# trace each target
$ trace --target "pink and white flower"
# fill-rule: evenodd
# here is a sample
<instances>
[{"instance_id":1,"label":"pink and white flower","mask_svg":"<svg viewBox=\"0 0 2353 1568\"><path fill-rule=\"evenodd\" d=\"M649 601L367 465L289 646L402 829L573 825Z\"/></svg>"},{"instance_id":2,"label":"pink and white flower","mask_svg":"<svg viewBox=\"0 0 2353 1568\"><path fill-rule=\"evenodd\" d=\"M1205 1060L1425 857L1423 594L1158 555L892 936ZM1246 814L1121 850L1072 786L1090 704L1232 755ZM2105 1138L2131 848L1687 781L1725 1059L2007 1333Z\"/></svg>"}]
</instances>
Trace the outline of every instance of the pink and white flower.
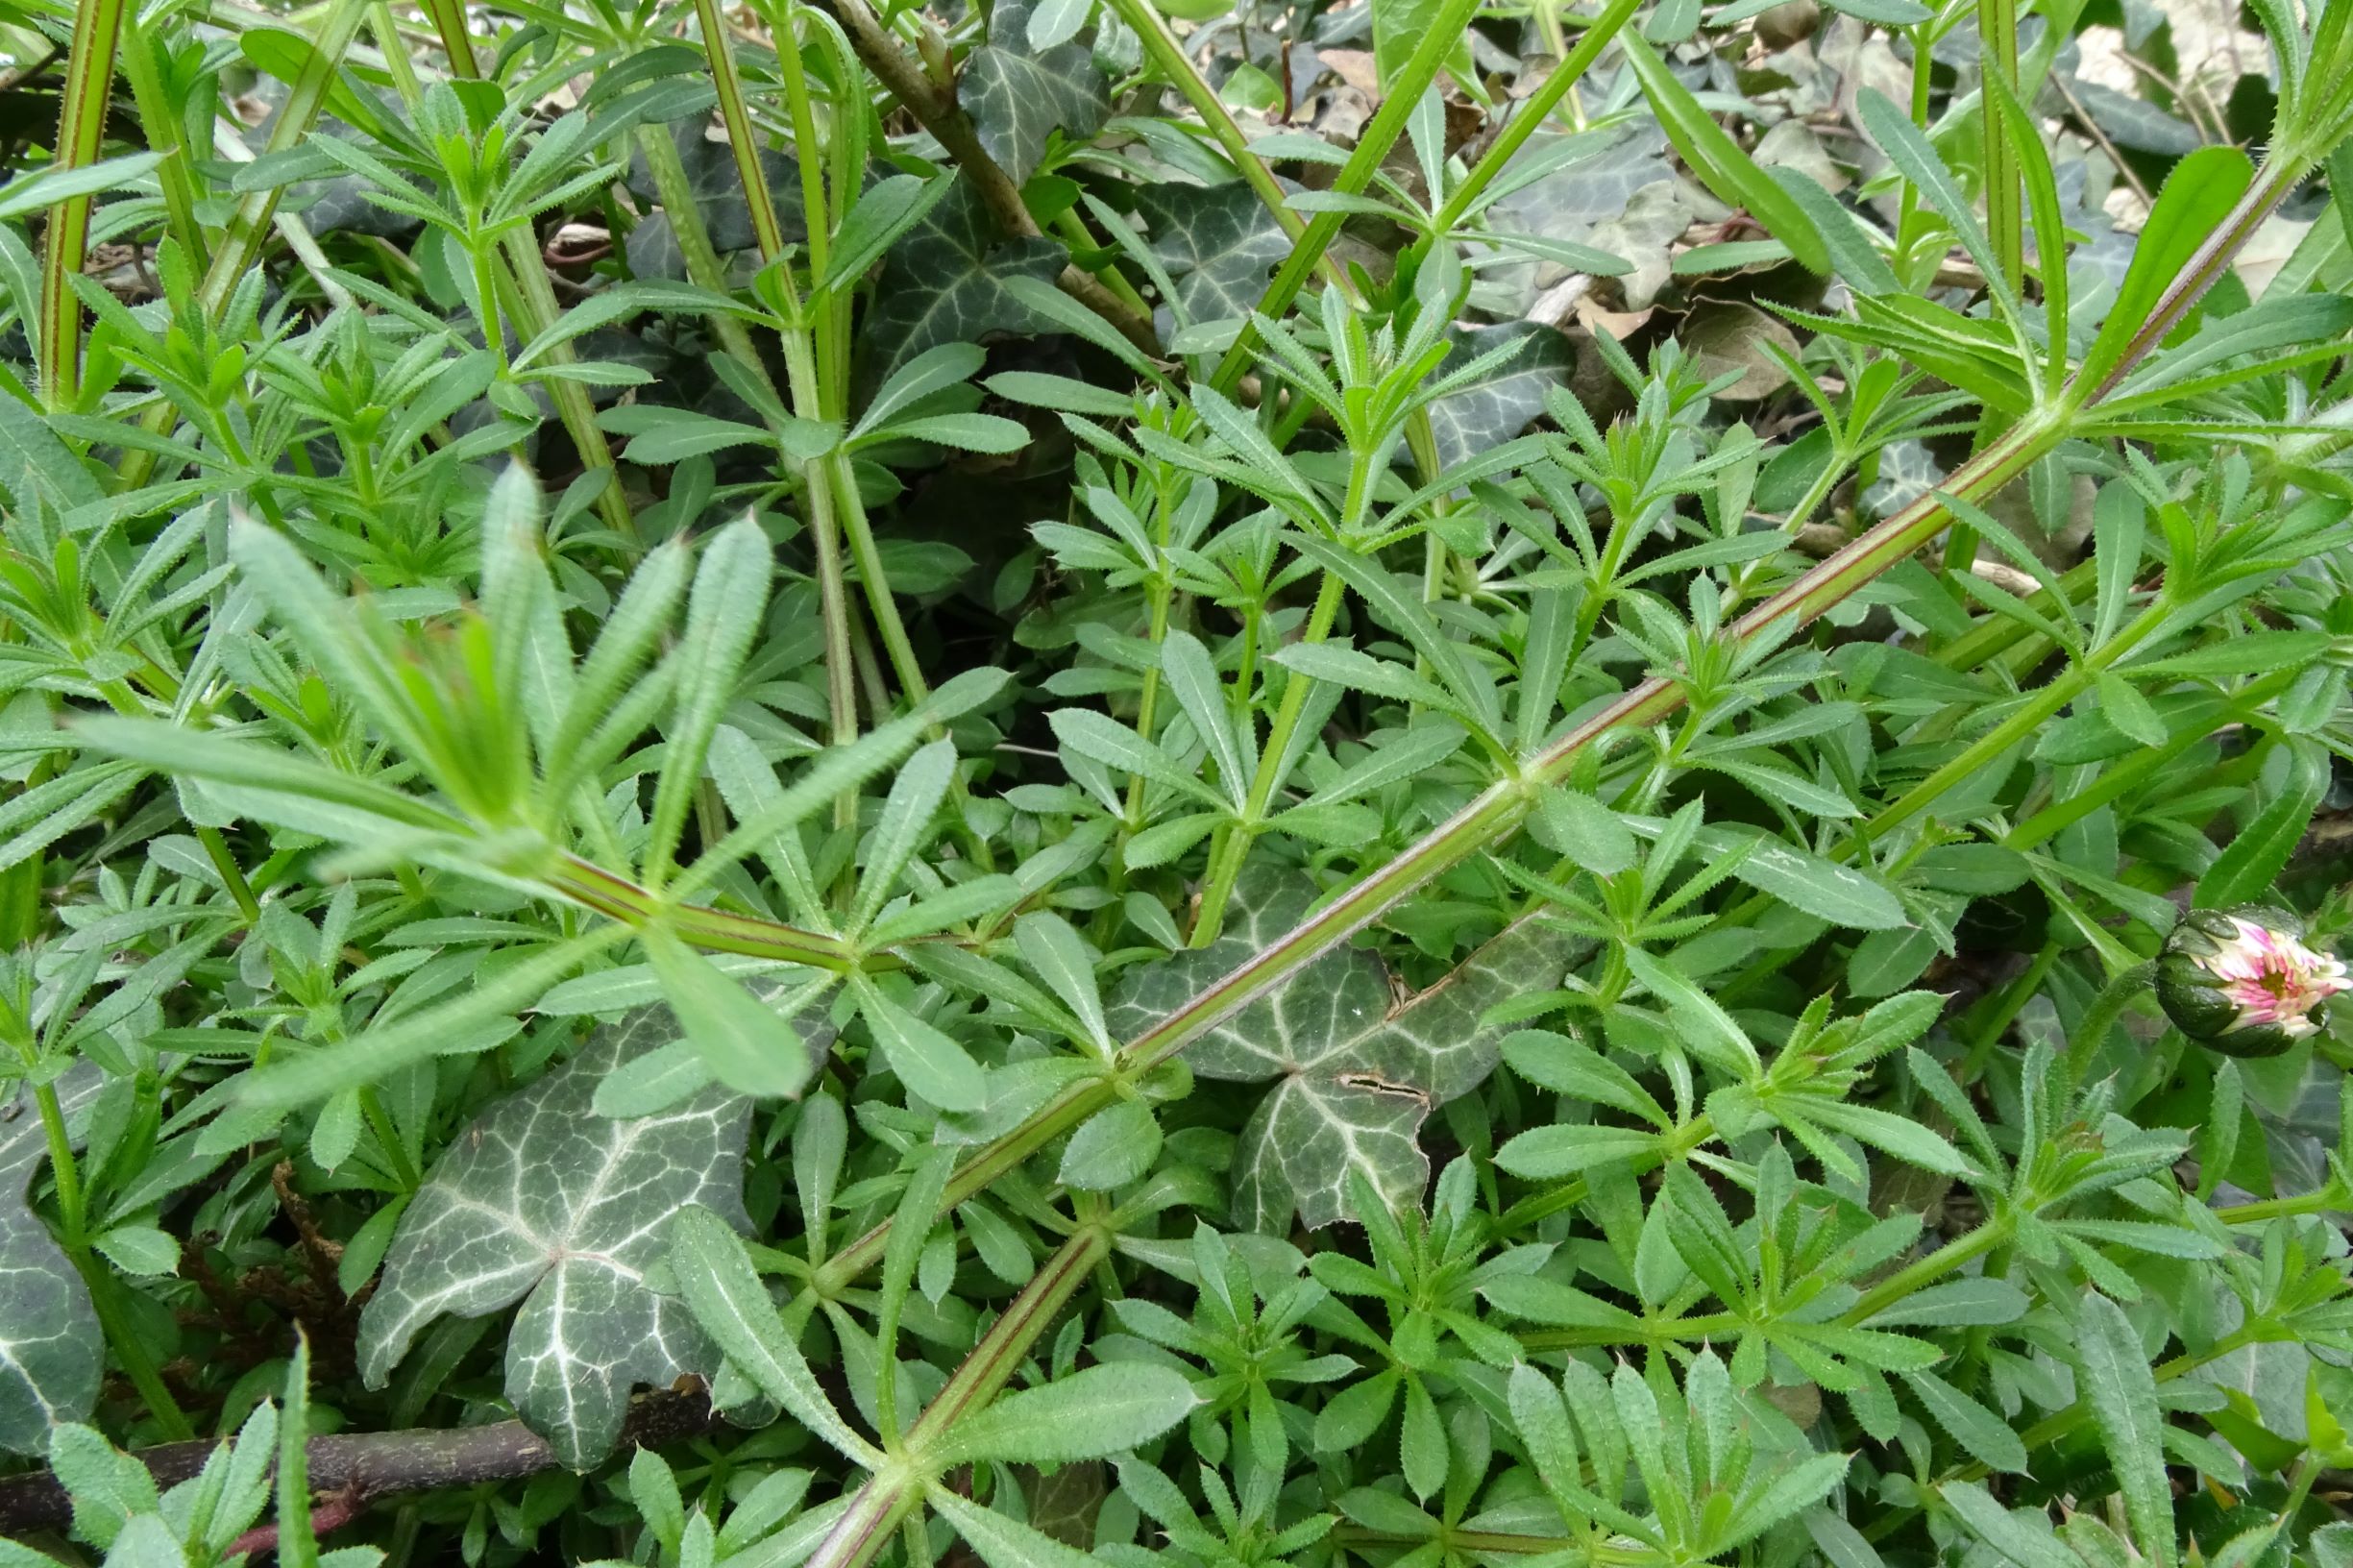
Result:
<instances>
[{"instance_id":1,"label":"pink and white flower","mask_svg":"<svg viewBox=\"0 0 2353 1568\"><path fill-rule=\"evenodd\" d=\"M2274 1025L2292 1039L2302 1039L2317 1031L2311 1015L2330 997L2353 990L2353 982L2343 962L2312 949L2292 935L2234 916L2225 916L2231 932L2215 943L2212 953L2196 955L2194 960L2218 982L2218 992L2238 1009L2230 1029Z\"/></svg>"}]
</instances>

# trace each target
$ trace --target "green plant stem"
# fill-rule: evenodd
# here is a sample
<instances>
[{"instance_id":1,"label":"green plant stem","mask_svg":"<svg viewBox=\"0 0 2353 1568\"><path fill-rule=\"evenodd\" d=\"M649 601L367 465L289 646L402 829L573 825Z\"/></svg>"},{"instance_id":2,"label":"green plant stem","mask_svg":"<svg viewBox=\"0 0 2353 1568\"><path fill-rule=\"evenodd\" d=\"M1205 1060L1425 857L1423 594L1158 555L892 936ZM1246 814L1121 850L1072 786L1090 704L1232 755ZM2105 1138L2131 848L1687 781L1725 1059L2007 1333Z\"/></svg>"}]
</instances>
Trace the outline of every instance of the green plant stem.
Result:
<instances>
[{"instance_id":1,"label":"green plant stem","mask_svg":"<svg viewBox=\"0 0 2353 1568\"><path fill-rule=\"evenodd\" d=\"M2216 1217L2225 1225L2234 1226L2266 1223L2276 1218L2319 1213L2343 1209L2353 1196L2333 1177L2320 1187L2305 1193L2256 1201L2214 1211Z\"/></svg>"},{"instance_id":2,"label":"green plant stem","mask_svg":"<svg viewBox=\"0 0 2353 1568\"><path fill-rule=\"evenodd\" d=\"M1933 21L1924 21L1911 26L1905 31L1913 52L1910 64L1908 112L1914 126L1924 132L1928 127L1933 72L1931 54ZM1918 209L1919 192L1908 180L1901 183L1897 223L1893 234L1896 269L1906 283L1916 285L1923 281L1912 276L1909 268L1912 220Z\"/></svg>"},{"instance_id":3,"label":"green plant stem","mask_svg":"<svg viewBox=\"0 0 2353 1568\"><path fill-rule=\"evenodd\" d=\"M622 540L633 546L640 538L634 516L619 482L616 460L597 416L588 387L567 378L551 378L543 383L583 467L612 476L594 502L601 521ZM512 313L522 341L530 341L551 326L563 312L534 230L527 224L506 232L500 241L507 282L511 284ZM396 92L413 116L423 101L423 90L388 6L381 0L365 0L365 16L390 66ZM450 57L453 74L462 78L478 79L480 67L465 31L462 0L433 0L429 9ZM576 345L566 340L547 352L546 359L559 365L576 362ZM486 340L504 365L503 337L486 332Z\"/></svg>"},{"instance_id":4,"label":"green plant stem","mask_svg":"<svg viewBox=\"0 0 2353 1568\"><path fill-rule=\"evenodd\" d=\"M2006 1219L1997 1217L1913 1262L1865 1292L1834 1321L1844 1327L1857 1327L2007 1240L2011 1228ZM1752 1325L1738 1312L1722 1311L1690 1317L1646 1318L1634 1327L1617 1325L1521 1331L1517 1336L1530 1353L1623 1344L1632 1335L1651 1344L1731 1337Z\"/></svg>"},{"instance_id":5,"label":"green plant stem","mask_svg":"<svg viewBox=\"0 0 2353 1568\"><path fill-rule=\"evenodd\" d=\"M842 543L846 538L881 642L904 695L911 702L924 701L930 691L896 606L848 455L837 449L804 466L803 477L827 638L829 699L834 744L846 745L857 734L853 671ZM781 226L757 156L757 140L716 0L696 0L742 188L752 214L756 247L765 266L780 262L785 246ZM819 368L833 361L821 326L834 314L825 301L809 327L786 329L782 336L796 414L811 421L841 420L846 413L846 388ZM806 138L796 156L801 168L813 270L821 274L830 243L821 190L813 178L819 161L815 123L797 54L787 76L797 136ZM854 810L854 797L846 795L836 814Z\"/></svg>"},{"instance_id":6,"label":"green plant stem","mask_svg":"<svg viewBox=\"0 0 2353 1568\"><path fill-rule=\"evenodd\" d=\"M1433 221L1434 232L1452 233L1489 185L1550 117L1558 105L1637 11L1641 0L1610 0L1540 87L1518 105L1503 131L1453 191Z\"/></svg>"},{"instance_id":7,"label":"green plant stem","mask_svg":"<svg viewBox=\"0 0 2353 1568\"><path fill-rule=\"evenodd\" d=\"M1100 276L1105 287L1129 309L1145 318L1151 315L1151 306L1115 266L1105 270ZM1098 248L1098 242L1074 208L1066 208L1054 218L1053 226L1066 241L1075 247L1091 250Z\"/></svg>"},{"instance_id":8,"label":"green plant stem","mask_svg":"<svg viewBox=\"0 0 2353 1568\"><path fill-rule=\"evenodd\" d=\"M1997 1214L1924 1258L1915 1261L1866 1290L1840 1319L1850 1326L1860 1325L1922 1288L2010 1240L2013 1226L2007 1214Z\"/></svg>"},{"instance_id":9,"label":"green plant stem","mask_svg":"<svg viewBox=\"0 0 2353 1568\"><path fill-rule=\"evenodd\" d=\"M1294 672L1289 674L1249 790L1242 818L1223 830L1204 887L1190 944L1195 947L1207 946L1221 931L1225 908L1257 830L1280 782L1285 757L1306 705L1310 679ZM1307 645L1320 644L1328 637L1346 595L1343 581L1328 571L1322 576L1301 639Z\"/></svg>"},{"instance_id":10,"label":"green plant stem","mask_svg":"<svg viewBox=\"0 0 2353 1568\"><path fill-rule=\"evenodd\" d=\"M861 967L872 969L883 966L870 959L864 964L845 943L756 918L699 905L672 904L624 877L576 857L565 856L541 878L551 893L635 928L663 919L679 938L706 950L775 959L839 972Z\"/></svg>"},{"instance_id":11,"label":"green plant stem","mask_svg":"<svg viewBox=\"0 0 2353 1568\"><path fill-rule=\"evenodd\" d=\"M1476 1560L1483 1555L1557 1556L1563 1561L1586 1560L1603 1564L1635 1564L1655 1560L1648 1550L1616 1548L1602 1542L1574 1542L1562 1537L1441 1527L1434 1535L1412 1536L1345 1523L1332 1531L1328 1538L1337 1544L1382 1551L1385 1561L1390 1549L1403 1553L1434 1547L1444 1552L1444 1561ZM1572 1545L1580 1550L1572 1556Z\"/></svg>"},{"instance_id":12,"label":"green plant stem","mask_svg":"<svg viewBox=\"0 0 2353 1568\"><path fill-rule=\"evenodd\" d=\"M369 0L368 25L394 84L396 94L404 105L412 109L422 100L423 88L405 40L402 36L387 0Z\"/></svg>"},{"instance_id":13,"label":"green plant stem","mask_svg":"<svg viewBox=\"0 0 2353 1568\"><path fill-rule=\"evenodd\" d=\"M653 184L656 199L668 218L690 282L720 294L728 293L725 269L712 242L680 154L667 125L656 124L638 127L635 138ZM765 382L770 379L744 318L722 310L708 317L722 348Z\"/></svg>"},{"instance_id":14,"label":"green plant stem","mask_svg":"<svg viewBox=\"0 0 2353 1568\"><path fill-rule=\"evenodd\" d=\"M1988 615L1969 632L1928 654L1934 661L1949 669L1971 670L2022 645L2042 646L2048 640L2012 617ZM2025 600L2029 606L2045 614L2065 614L2096 587L2097 564L2088 559L2064 574L2057 579L2066 596L2064 604L2046 590L2039 589Z\"/></svg>"},{"instance_id":15,"label":"green plant stem","mask_svg":"<svg viewBox=\"0 0 2353 1568\"><path fill-rule=\"evenodd\" d=\"M2155 964L2144 963L2130 967L2114 976L2094 999L2070 1035L2068 1042L2068 1066L2072 1081L2080 1082L2091 1060L2127 1006L2149 988L2155 975Z\"/></svg>"},{"instance_id":16,"label":"green plant stem","mask_svg":"<svg viewBox=\"0 0 2353 1568\"><path fill-rule=\"evenodd\" d=\"M54 1082L37 1084L34 1088L35 1104L42 1121L64 1242L70 1251L86 1245L85 1201L78 1165Z\"/></svg>"},{"instance_id":17,"label":"green plant stem","mask_svg":"<svg viewBox=\"0 0 2353 1568\"><path fill-rule=\"evenodd\" d=\"M453 74L464 79L478 79L482 73L467 25L463 0L420 0L420 5L433 25L448 57Z\"/></svg>"},{"instance_id":18,"label":"green plant stem","mask_svg":"<svg viewBox=\"0 0 2353 1568\"><path fill-rule=\"evenodd\" d=\"M2087 391L2072 386L2076 406L2087 406L2115 390L2149 353L2155 350L2229 267L2232 259L2310 171L2314 161L2276 144L2243 196L2164 291L2147 319L2128 341L2117 364Z\"/></svg>"},{"instance_id":19,"label":"green plant stem","mask_svg":"<svg viewBox=\"0 0 2353 1568\"><path fill-rule=\"evenodd\" d=\"M1214 89L1194 65L1160 10L1148 0L1109 0L1110 7L1138 37L1147 57L1193 109L1235 169L1255 193L1282 232L1296 244L1307 234L1308 223L1287 205L1287 196L1262 159L1250 150L1247 137ZM1317 255L1313 264L1330 284L1353 296L1353 288L1342 268L1326 255Z\"/></svg>"},{"instance_id":20,"label":"green plant stem","mask_svg":"<svg viewBox=\"0 0 2353 1568\"><path fill-rule=\"evenodd\" d=\"M86 193L65 198L48 209L40 309L40 377L43 394L51 409L63 409L77 401L80 390L82 310L71 281L84 267L94 195ZM126 0L80 0L76 10L52 167L61 170L86 167L99 160Z\"/></svg>"},{"instance_id":21,"label":"green plant stem","mask_svg":"<svg viewBox=\"0 0 2353 1568\"><path fill-rule=\"evenodd\" d=\"M143 22L135 0L126 0L119 50L121 69L129 83L149 149L163 155L156 173L166 209L166 232L181 246L200 272L209 265L209 252L196 210L197 196L191 174L189 155L159 65L158 39Z\"/></svg>"},{"instance_id":22,"label":"green plant stem","mask_svg":"<svg viewBox=\"0 0 2353 1568\"><path fill-rule=\"evenodd\" d=\"M834 136L821 140L799 45L800 0L780 0L780 16L772 20L780 77L785 92L805 219L811 277L824 278L830 265L832 238L859 186L859 171L850 165L864 160L863 140L838 124ZM812 329L830 417L846 417L850 378L850 317L854 299L850 288L828 289L820 305ZM862 69L838 28L820 22L827 43L844 45L834 52L838 69L864 84ZM833 189L829 202L827 192L828 170Z\"/></svg>"},{"instance_id":23,"label":"green plant stem","mask_svg":"<svg viewBox=\"0 0 2353 1568\"><path fill-rule=\"evenodd\" d=\"M612 476L595 500L600 517L625 541L634 545L639 538L636 523L619 480L615 458L603 430L597 424L594 404L587 387L567 378L554 378L545 383L563 427L584 467ZM509 270L520 298L517 326L526 342L551 327L562 313L536 233L527 225L508 233L503 241ZM558 343L547 355L552 363L569 364L576 359L573 343Z\"/></svg>"},{"instance_id":24,"label":"green plant stem","mask_svg":"<svg viewBox=\"0 0 2353 1568\"><path fill-rule=\"evenodd\" d=\"M840 538L829 478L822 465L812 465L804 474L804 490L809 532L814 552L824 638L830 743L836 747L850 745L857 733L854 654ZM835 821L839 828L855 823L856 792L845 791L836 800Z\"/></svg>"},{"instance_id":25,"label":"green plant stem","mask_svg":"<svg viewBox=\"0 0 2353 1568\"><path fill-rule=\"evenodd\" d=\"M41 1083L34 1088L34 1100L42 1124L58 1203L61 1245L85 1282L105 1338L168 1437L186 1440L194 1431L164 1384L144 1343L122 1312L113 1273L91 1250L86 1199L77 1161L54 1083Z\"/></svg>"},{"instance_id":26,"label":"green plant stem","mask_svg":"<svg viewBox=\"0 0 2353 1568\"><path fill-rule=\"evenodd\" d=\"M696 0L696 12L729 142L763 262L772 262L782 254L785 243L772 195L758 159L760 139L752 124L718 0ZM809 214L812 229L822 223L821 206Z\"/></svg>"},{"instance_id":27,"label":"green plant stem","mask_svg":"<svg viewBox=\"0 0 2353 1568\"><path fill-rule=\"evenodd\" d=\"M331 0L302 69L272 125L263 155L291 151L308 137L329 90L366 13L366 0ZM201 286L199 295L208 312L217 315L238 283L258 264L263 239L275 216L284 186L249 192L233 214Z\"/></svg>"},{"instance_id":28,"label":"green plant stem","mask_svg":"<svg viewBox=\"0 0 2353 1568\"><path fill-rule=\"evenodd\" d=\"M2158 1364L2152 1370L2156 1383L2167 1384L2261 1340L2262 1335L2243 1327L2199 1352L2189 1352ZM2020 1433L2020 1440L2029 1453L2061 1439L2092 1420L2094 1411L2088 1399L2081 1399ZM1907 1525L1917 1509L1900 1507L1891 1510L1863 1531L1866 1539L1875 1542ZM1991 1474L1991 1466L1975 1460L1939 1477L1936 1485L1980 1480Z\"/></svg>"},{"instance_id":29,"label":"green plant stem","mask_svg":"<svg viewBox=\"0 0 2353 1568\"><path fill-rule=\"evenodd\" d=\"M1878 837L1926 809L1941 795L1995 762L2094 684L2097 676L2169 620L2170 607L2161 602L2150 606L2126 626L2026 698L2019 708L1900 798L1873 816L1856 833L1858 843Z\"/></svg>"},{"instance_id":30,"label":"green plant stem","mask_svg":"<svg viewBox=\"0 0 2353 1568\"><path fill-rule=\"evenodd\" d=\"M168 1440L186 1440L194 1436L194 1428L163 1382L159 1368L137 1330L125 1315L118 1292L121 1285L107 1264L86 1245L67 1248L68 1255L85 1282L105 1339Z\"/></svg>"},{"instance_id":31,"label":"green plant stem","mask_svg":"<svg viewBox=\"0 0 2353 1568\"><path fill-rule=\"evenodd\" d=\"M2061 952L2056 943L2046 942L2018 979L1991 997L1981 1017L1975 1009L1969 1015L1970 1041L1955 1078L1965 1086L1976 1081L1990 1056L2028 1000L2039 992Z\"/></svg>"},{"instance_id":32,"label":"green plant stem","mask_svg":"<svg viewBox=\"0 0 2353 1568\"><path fill-rule=\"evenodd\" d=\"M230 850L220 829L199 824L196 834L247 927L253 926L260 918L259 906L251 887Z\"/></svg>"},{"instance_id":33,"label":"green plant stem","mask_svg":"<svg viewBox=\"0 0 2353 1568\"><path fill-rule=\"evenodd\" d=\"M2185 753L2211 739L2223 723L2253 722L2263 705L2285 692L2302 672L2292 667L2261 676L2242 688L2215 723L2192 727L2170 737L2163 747L2145 748L2107 770L2095 784L2050 804L2012 828L2000 841L2007 847L2023 850L2039 846L2085 817L2140 787Z\"/></svg>"},{"instance_id":34,"label":"green plant stem","mask_svg":"<svg viewBox=\"0 0 2353 1568\"><path fill-rule=\"evenodd\" d=\"M1165 640L1173 587L1164 575L1153 579L1148 589L1147 642L1156 649ZM1162 672L1157 664L1144 670L1140 691L1136 723L1137 732L1148 741L1153 740ZM1140 821L1145 779L1140 775L1132 775L1125 796L1119 841L1124 845L1133 824ZM1166 506L1155 508L1156 543L1165 549Z\"/></svg>"},{"instance_id":35,"label":"green plant stem","mask_svg":"<svg viewBox=\"0 0 2353 1568\"><path fill-rule=\"evenodd\" d=\"M1431 18L1430 28L1398 77L1331 187L1341 194L1360 194L1403 132L1411 113L1476 13L1482 0L1443 0L1442 10ZM1345 214L1329 211L1313 214L1255 309L1271 320L1282 318L1345 222ZM1215 390L1230 395L1249 369L1258 341L1255 329L1246 322L1218 365L1210 382Z\"/></svg>"},{"instance_id":36,"label":"green plant stem","mask_svg":"<svg viewBox=\"0 0 2353 1568\"><path fill-rule=\"evenodd\" d=\"M263 154L287 152L309 135L331 82L364 17L368 0L331 0L300 74L273 122ZM238 283L258 265L263 237L271 227L284 186L248 193L234 209L199 287L198 298L208 315L217 319ZM143 487L155 472L158 453L142 445L125 453L117 470L117 491L126 492ZM175 417L171 404L159 399L141 417L140 426L149 435L168 432Z\"/></svg>"},{"instance_id":37,"label":"green plant stem","mask_svg":"<svg viewBox=\"0 0 2353 1568\"><path fill-rule=\"evenodd\" d=\"M506 330L498 302L497 257L491 245L478 243L472 249L471 259L478 303L478 323L482 332L485 346L491 351L498 380L506 380L510 368L505 340Z\"/></svg>"},{"instance_id":38,"label":"green plant stem","mask_svg":"<svg viewBox=\"0 0 2353 1568\"><path fill-rule=\"evenodd\" d=\"M1981 94L1978 111L1982 139L1987 231L2005 280L2016 289L2024 286L2023 212L2019 158L2007 135L2004 120ZM1981 74L1998 79L2016 92L2019 77L2017 0L1980 0L1977 9Z\"/></svg>"},{"instance_id":39,"label":"green plant stem","mask_svg":"<svg viewBox=\"0 0 2353 1568\"><path fill-rule=\"evenodd\" d=\"M836 508L877 632L903 695L911 701L922 702L931 692L896 605L877 542L857 485L854 464L848 455L837 450L823 459L825 480L831 487Z\"/></svg>"},{"instance_id":40,"label":"green plant stem","mask_svg":"<svg viewBox=\"0 0 2353 1568\"><path fill-rule=\"evenodd\" d=\"M981 1409L1001 1390L1109 1248L1110 1234L1099 1224L1083 1224L1041 1268L950 1378L905 1436L907 1451L919 1458L961 1419ZM927 1479L917 1467L877 1472L853 1497L848 1507L807 1560L808 1568L862 1568L889 1545L898 1526L920 1504Z\"/></svg>"}]
</instances>

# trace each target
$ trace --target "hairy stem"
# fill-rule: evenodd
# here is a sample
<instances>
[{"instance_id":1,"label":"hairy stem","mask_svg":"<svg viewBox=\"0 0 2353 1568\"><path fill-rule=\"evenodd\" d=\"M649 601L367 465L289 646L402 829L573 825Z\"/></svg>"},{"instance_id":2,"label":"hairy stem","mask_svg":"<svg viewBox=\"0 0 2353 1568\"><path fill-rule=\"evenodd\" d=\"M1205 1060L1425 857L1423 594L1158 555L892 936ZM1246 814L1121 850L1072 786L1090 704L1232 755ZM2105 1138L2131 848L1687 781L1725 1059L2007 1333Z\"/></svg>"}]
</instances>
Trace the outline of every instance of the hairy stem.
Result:
<instances>
[{"instance_id":1,"label":"hairy stem","mask_svg":"<svg viewBox=\"0 0 2353 1568\"><path fill-rule=\"evenodd\" d=\"M64 198L48 210L41 301L40 363L42 391L51 408L61 408L76 401L80 388L82 311L70 281L84 268L94 194L85 193ZM99 159L126 0L82 0L76 10L53 167L61 170L88 166Z\"/></svg>"}]
</instances>

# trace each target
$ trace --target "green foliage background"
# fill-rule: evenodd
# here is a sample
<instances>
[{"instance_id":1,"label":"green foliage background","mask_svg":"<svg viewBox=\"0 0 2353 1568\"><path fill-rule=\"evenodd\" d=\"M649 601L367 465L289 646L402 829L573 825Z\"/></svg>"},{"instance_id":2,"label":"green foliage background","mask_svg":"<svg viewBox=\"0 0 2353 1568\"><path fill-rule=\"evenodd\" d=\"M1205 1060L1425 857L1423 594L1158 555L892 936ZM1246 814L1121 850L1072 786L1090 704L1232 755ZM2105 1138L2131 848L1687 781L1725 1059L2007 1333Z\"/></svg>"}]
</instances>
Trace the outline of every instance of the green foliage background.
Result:
<instances>
[{"instance_id":1,"label":"green foliage background","mask_svg":"<svg viewBox=\"0 0 2353 1568\"><path fill-rule=\"evenodd\" d=\"M2322 982L2344 933L2353 488L2345 461L2353 6L1877 0L1316 3L648 4L0 0L12 173L0 206L0 1562L706 1563L1906 1565L2353 1564L2352 1108L2344 1009L2260 1040L2171 1026L2148 979L2184 913L2261 904Z\"/></svg>"}]
</instances>

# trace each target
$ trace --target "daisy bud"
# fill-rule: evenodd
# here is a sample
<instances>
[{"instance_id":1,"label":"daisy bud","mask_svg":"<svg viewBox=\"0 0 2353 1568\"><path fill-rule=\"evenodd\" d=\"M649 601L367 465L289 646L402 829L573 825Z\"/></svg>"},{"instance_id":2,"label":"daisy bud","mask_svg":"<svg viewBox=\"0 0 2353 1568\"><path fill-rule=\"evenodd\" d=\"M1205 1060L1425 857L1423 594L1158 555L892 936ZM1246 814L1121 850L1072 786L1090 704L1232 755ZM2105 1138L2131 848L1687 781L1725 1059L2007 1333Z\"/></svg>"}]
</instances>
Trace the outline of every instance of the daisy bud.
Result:
<instances>
[{"instance_id":1,"label":"daisy bud","mask_svg":"<svg viewBox=\"0 0 2353 1568\"><path fill-rule=\"evenodd\" d=\"M2280 1054L2319 1028L2312 1016L2329 997L2353 989L2344 964L2303 943L2301 923L2292 915L2269 906L2245 905L2230 910L2196 910L2186 915L2168 939L2157 966L2156 995L2169 1017L2187 1037L2225 1055L2263 1058Z\"/></svg>"}]
</instances>

